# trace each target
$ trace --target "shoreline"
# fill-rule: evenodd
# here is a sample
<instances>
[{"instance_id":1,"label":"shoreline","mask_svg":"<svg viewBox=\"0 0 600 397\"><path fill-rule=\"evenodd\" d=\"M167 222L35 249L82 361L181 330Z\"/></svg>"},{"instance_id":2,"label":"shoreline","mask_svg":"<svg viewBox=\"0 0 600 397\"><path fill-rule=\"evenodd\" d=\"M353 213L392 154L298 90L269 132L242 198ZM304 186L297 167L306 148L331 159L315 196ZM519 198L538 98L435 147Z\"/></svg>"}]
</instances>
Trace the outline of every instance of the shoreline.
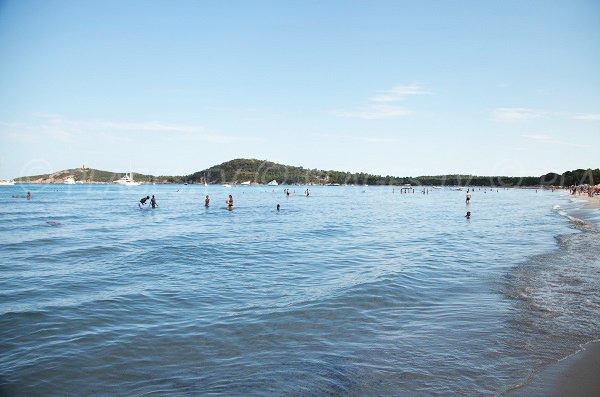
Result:
<instances>
[{"instance_id":1,"label":"shoreline","mask_svg":"<svg viewBox=\"0 0 600 397\"><path fill-rule=\"evenodd\" d=\"M508 397L532 397L537 396L560 397L594 397L600 395L600 352L600 340L595 340L582 345L578 351L546 367L540 372L534 375L523 385L502 394Z\"/></svg>"}]
</instances>

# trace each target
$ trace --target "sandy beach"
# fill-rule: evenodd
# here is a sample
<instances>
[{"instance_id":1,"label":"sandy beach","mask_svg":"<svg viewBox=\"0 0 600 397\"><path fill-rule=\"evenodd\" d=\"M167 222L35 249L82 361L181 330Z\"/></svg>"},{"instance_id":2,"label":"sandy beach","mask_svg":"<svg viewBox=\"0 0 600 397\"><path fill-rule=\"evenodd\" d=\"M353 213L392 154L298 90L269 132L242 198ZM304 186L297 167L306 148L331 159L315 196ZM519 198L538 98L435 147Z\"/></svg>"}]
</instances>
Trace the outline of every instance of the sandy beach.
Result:
<instances>
[{"instance_id":1,"label":"sandy beach","mask_svg":"<svg viewBox=\"0 0 600 397\"><path fill-rule=\"evenodd\" d=\"M511 397L535 397L539 396L562 397L595 397L600 395L600 379L598 375L600 374L600 342L596 341L584 345L580 351L554 364L549 366L542 372L534 376L532 381L522 387L505 394Z\"/></svg>"},{"instance_id":2,"label":"sandy beach","mask_svg":"<svg viewBox=\"0 0 600 397\"><path fill-rule=\"evenodd\" d=\"M596 195L597 196L589 197L589 205L594 208L600 208L600 196Z\"/></svg>"}]
</instances>

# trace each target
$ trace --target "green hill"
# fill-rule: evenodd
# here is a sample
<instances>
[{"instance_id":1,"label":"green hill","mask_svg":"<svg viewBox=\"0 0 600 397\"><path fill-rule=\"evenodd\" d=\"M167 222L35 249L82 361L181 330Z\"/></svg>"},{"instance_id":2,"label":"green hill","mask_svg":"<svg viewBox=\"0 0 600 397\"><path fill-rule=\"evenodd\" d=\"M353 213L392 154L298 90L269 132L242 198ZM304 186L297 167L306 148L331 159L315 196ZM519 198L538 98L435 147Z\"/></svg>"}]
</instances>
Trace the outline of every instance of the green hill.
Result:
<instances>
[{"instance_id":1,"label":"green hill","mask_svg":"<svg viewBox=\"0 0 600 397\"><path fill-rule=\"evenodd\" d=\"M240 183L246 181L263 184L275 179L279 184L322 184L387 185L399 185L410 184L414 185L499 186L538 186L542 185L569 186L575 184L592 184L600 182L600 169L594 169L568 171L562 174L551 173L538 177L529 176L521 177L458 175L422 176L414 177L403 177L375 175L366 173L357 173L329 170L308 169L301 167L284 165L264 160L250 159L235 159L186 176L184 179L190 183L202 183L205 177L208 183Z\"/></svg>"},{"instance_id":2,"label":"green hill","mask_svg":"<svg viewBox=\"0 0 600 397\"><path fill-rule=\"evenodd\" d=\"M262 184L275 180L280 184L307 184L402 185L406 184L417 185L488 186L538 186L543 185L566 186L577 184L600 184L600 169L580 169L566 172L562 174L550 173L537 177L476 176L470 175L449 175L406 177L386 176L363 173L354 173L341 171L312 169L275 163L270 161L253 159L235 159L186 176L157 176L134 173L134 180L144 183L204 183L205 179L211 184L252 182ZM114 172L85 168L75 168L48 174L16 178L16 182L62 183L66 177L73 176L75 180L90 183L111 183L123 176L126 172Z\"/></svg>"}]
</instances>

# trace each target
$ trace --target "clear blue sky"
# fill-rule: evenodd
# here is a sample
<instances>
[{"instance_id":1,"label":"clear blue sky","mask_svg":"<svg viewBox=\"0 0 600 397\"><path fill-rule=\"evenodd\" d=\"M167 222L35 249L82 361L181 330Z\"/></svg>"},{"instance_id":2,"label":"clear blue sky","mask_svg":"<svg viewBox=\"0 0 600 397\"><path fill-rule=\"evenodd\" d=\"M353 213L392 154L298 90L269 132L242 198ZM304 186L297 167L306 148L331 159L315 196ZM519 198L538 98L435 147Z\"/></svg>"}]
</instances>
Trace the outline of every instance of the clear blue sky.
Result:
<instances>
[{"instance_id":1,"label":"clear blue sky","mask_svg":"<svg viewBox=\"0 0 600 397\"><path fill-rule=\"evenodd\" d=\"M250 157L309 167L409 176L446 173L529 175L600 166L600 2L594 1L174 1L0 1L0 179L86 166L114 171L129 170L159 174L187 174L233 158Z\"/></svg>"}]
</instances>

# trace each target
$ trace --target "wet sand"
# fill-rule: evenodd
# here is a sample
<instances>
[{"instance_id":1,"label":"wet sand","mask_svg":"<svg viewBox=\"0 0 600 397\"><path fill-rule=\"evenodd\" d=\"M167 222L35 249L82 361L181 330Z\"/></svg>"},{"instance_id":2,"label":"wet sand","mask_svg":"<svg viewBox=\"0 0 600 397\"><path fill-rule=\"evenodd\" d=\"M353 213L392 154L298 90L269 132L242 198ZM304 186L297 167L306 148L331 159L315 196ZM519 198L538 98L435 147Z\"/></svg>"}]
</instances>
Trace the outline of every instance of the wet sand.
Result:
<instances>
[{"instance_id":1,"label":"wet sand","mask_svg":"<svg viewBox=\"0 0 600 397\"><path fill-rule=\"evenodd\" d=\"M583 346L581 351L566 358L548 367L542 372L534 376L532 381L522 387L505 394L511 397L595 397L600 396L600 342L592 342Z\"/></svg>"}]
</instances>

